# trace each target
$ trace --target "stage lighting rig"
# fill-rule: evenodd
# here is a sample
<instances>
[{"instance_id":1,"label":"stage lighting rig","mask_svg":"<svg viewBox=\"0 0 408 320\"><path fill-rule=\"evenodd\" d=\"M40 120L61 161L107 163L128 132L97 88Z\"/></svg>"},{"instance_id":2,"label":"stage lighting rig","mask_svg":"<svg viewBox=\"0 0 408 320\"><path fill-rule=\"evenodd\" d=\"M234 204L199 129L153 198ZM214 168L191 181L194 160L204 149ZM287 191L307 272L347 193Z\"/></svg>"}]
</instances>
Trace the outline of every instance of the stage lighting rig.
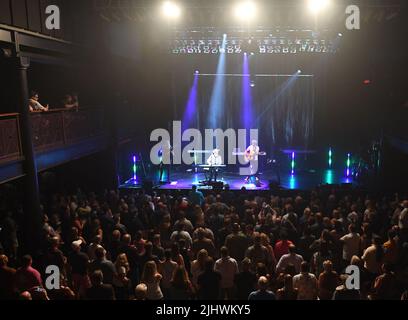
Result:
<instances>
[{"instance_id":1,"label":"stage lighting rig","mask_svg":"<svg viewBox=\"0 0 408 320\"><path fill-rule=\"evenodd\" d=\"M317 14L321 12L327 8L331 4L331 0L308 0L308 5L309 9L313 14Z\"/></svg>"},{"instance_id":2,"label":"stage lighting rig","mask_svg":"<svg viewBox=\"0 0 408 320\"><path fill-rule=\"evenodd\" d=\"M177 3L170 1L165 1L162 5L162 12L165 17L172 19L176 19L180 17L181 15L181 8Z\"/></svg>"},{"instance_id":3,"label":"stage lighting rig","mask_svg":"<svg viewBox=\"0 0 408 320\"><path fill-rule=\"evenodd\" d=\"M256 15L257 11L257 9L256 4L252 1L248 0L237 4L235 8L235 17L240 20L249 21L254 19Z\"/></svg>"},{"instance_id":4,"label":"stage lighting rig","mask_svg":"<svg viewBox=\"0 0 408 320\"><path fill-rule=\"evenodd\" d=\"M334 34L328 31L317 34L313 34L313 30L273 29L264 29L251 36L242 31L240 27L229 29L225 50L226 54L242 54L246 53L251 56L255 55L274 54L300 54L304 53L315 54L326 54L336 53L339 49L337 32ZM222 43L222 39L224 31L217 31L216 29L200 28L195 28L188 31L181 29L175 32L172 38L170 50L175 54L219 54Z\"/></svg>"},{"instance_id":5,"label":"stage lighting rig","mask_svg":"<svg viewBox=\"0 0 408 320\"><path fill-rule=\"evenodd\" d=\"M259 53L260 49L259 48L259 42L256 40L251 38L242 42L242 51L247 53L248 54L253 55L257 53Z\"/></svg>"}]
</instances>

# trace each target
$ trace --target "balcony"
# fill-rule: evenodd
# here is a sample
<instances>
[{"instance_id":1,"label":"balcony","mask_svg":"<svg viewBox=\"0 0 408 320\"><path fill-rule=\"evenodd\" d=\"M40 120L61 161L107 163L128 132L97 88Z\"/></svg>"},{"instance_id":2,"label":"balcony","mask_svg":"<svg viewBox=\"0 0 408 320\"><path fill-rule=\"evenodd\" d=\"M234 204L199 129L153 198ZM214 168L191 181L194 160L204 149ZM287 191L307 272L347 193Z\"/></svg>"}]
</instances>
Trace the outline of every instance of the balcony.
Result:
<instances>
[{"instance_id":1,"label":"balcony","mask_svg":"<svg viewBox=\"0 0 408 320\"><path fill-rule=\"evenodd\" d=\"M44 113L33 113L31 117L34 149L38 152L74 144L75 143L87 139L99 136L104 134L104 114L102 109L88 109L77 111L61 109L59 110L54 110Z\"/></svg>"},{"instance_id":2,"label":"balcony","mask_svg":"<svg viewBox=\"0 0 408 320\"><path fill-rule=\"evenodd\" d=\"M105 113L103 109L96 108L91 109L69 110L64 109L52 110L48 112L31 114L32 131L33 143L35 150L37 161L39 171L100 151L107 147L108 143L107 135L108 135ZM8 114L0 115L0 183L24 175L22 163L24 157L21 144L21 135L19 125L19 113Z\"/></svg>"},{"instance_id":3,"label":"balcony","mask_svg":"<svg viewBox=\"0 0 408 320\"><path fill-rule=\"evenodd\" d=\"M22 157L21 150L19 123L19 115L14 113L12 114L8 114L0 115L0 163L8 162L20 159Z\"/></svg>"}]
</instances>

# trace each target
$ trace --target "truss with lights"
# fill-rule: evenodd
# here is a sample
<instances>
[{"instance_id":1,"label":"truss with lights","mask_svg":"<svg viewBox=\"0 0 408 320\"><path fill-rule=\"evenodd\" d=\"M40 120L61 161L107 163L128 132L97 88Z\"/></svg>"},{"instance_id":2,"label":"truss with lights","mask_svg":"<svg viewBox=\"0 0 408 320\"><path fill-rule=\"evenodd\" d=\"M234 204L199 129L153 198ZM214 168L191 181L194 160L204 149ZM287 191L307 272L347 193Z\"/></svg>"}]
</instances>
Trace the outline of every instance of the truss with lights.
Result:
<instances>
[{"instance_id":1,"label":"truss with lights","mask_svg":"<svg viewBox=\"0 0 408 320\"><path fill-rule=\"evenodd\" d=\"M243 40L227 40L227 44L225 50L222 49L222 40L174 40L174 41L171 51L174 54L217 54L221 53L234 54L240 54L244 52L258 54L289 54L312 53L336 53L338 49L333 44L331 41L321 40L295 39L297 40L285 39L265 39L263 40L257 40L255 46L251 46L252 50L247 50L247 43Z\"/></svg>"},{"instance_id":2,"label":"truss with lights","mask_svg":"<svg viewBox=\"0 0 408 320\"><path fill-rule=\"evenodd\" d=\"M279 30L268 30L264 29L254 31L254 36L248 37L243 29L228 29L225 50L222 45L222 33L213 29L195 29L188 31L176 31L171 44L171 52L174 54L186 55L193 54L217 54L221 53L234 54L240 54L244 53L253 54L300 54L304 53L317 54L321 53L324 54L336 53L339 49L339 36L336 37L327 33L317 34L309 30L289 30L285 31Z\"/></svg>"}]
</instances>

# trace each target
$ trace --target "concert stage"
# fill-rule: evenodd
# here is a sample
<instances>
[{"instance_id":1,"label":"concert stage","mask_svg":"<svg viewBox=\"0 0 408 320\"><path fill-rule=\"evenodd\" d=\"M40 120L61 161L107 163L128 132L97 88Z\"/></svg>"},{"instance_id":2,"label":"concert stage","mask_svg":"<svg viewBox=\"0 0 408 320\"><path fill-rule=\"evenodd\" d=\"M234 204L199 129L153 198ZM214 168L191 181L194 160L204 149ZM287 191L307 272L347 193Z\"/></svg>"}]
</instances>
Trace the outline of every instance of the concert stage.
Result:
<instances>
[{"instance_id":1,"label":"concert stage","mask_svg":"<svg viewBox=\"0 0 408 320\"><path fill-rule=\"evenodd\" d=\"M271 184L282 189L293 190L309 190L319 185L326 184L332 185L347 184L354 184L353 178L347 178L343 169L333 169L329 170L313 170L296 173L292 175L291 172L280 172L281 182L279 185L276 173L271 171L266 171L259 175L262 184L259 188L254 184L245 184L245 178L236 173L226 172L219 175L218 180L229 186L231 190L239 190L244 187L248 190L269 190ZM204 180L204 174L196 174L192 172L185 172L178 171L171 174L171 183L161 185L157 183L153 182L153 188L159 190L186 190L191 189L193 185L197 185L200 190L211 190L213 187L200 185L200 181ZM134 179L130 179L120 186L120 189L139 189L143 187L142 181L134 181Z\"/></svg>"}]
</instances>

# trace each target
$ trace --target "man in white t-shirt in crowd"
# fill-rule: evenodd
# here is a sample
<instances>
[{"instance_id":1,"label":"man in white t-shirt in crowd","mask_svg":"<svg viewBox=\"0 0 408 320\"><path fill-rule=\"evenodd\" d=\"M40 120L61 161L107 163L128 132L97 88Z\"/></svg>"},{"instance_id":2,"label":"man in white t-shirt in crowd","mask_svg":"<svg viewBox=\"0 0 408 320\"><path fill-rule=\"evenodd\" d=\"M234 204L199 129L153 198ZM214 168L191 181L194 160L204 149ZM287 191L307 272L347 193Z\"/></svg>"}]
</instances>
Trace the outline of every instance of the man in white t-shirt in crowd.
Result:
<instances>
[{"instance_id":1,"label":"man in white t-shirt in crowd","mask_svg":"<svg viewBox=\"0 0 408 320\"><path fill-rule=\"evenodd\" d=\"M310 267L308 262L304 261L301 264L301 270L300 274L293 276L293 287L299 290L298 291L297 300L317 300L318 294L318 284L317 279L314 274L310 273Z\"/></svg>"},{"instance_id":2,"label":"man in white t-shirt in crowd","mask_svg":"<svg viewBox=\"0 0 408 320\"><path fill-rule=\"evenodd\" d=\"M220 249L221 257L220 259L216 261L215 265L214 270L219 272L221 275L221 288L222 298L226 298L229 300L233 298L234 294L233 292L235 275L238 274L238 265L237 261L229 256L228 250L225 246Z\"/></svg>"},{"instance_id":3,"label":"man in white t-shirt in crowd","mask_svg":"<svg viewBox=\"0 0 408 320\"><path fill-rule=\"evenodd\" d=\"M185 224L181 223L177 225L176 229L171 235L170 239L172 243L178 242L181 239L185 240L187 248L191 248L192 244L192 239L190 235L186 230L185 232Z\"/></svg>"},{"instance_id":4,"label":"man in white t-shirt in crowd","mask_svg":"<svg viewBox=\"0 0 408 320\"><path fill-rule=\"evenodd\" d=\"M304 261L302 256L297 254L296 253L296 247L293 245L289 245L289 253L282 256L279 261L276 268L277 273L283 272L288 265L290 264L294 265L296 272L296 273L300 273L301 267L301 263Z\"/></svg>"},{"instance_id":5,"label":"man in white t-shirt in crowd","mask_svg":"<svg viewBox=\"0 0 408 320\"><path fill-rule=\"evenodd\" d=\"M351 258L355 255L359 256L361 245L361 239L359 233L357 233L357 229L355 225L351 224L350 226L349 224L349 233L343 236L340 240L343 244L343 259L345 264L349 264L351 260Z\"/></svg>"}]
</instances>

